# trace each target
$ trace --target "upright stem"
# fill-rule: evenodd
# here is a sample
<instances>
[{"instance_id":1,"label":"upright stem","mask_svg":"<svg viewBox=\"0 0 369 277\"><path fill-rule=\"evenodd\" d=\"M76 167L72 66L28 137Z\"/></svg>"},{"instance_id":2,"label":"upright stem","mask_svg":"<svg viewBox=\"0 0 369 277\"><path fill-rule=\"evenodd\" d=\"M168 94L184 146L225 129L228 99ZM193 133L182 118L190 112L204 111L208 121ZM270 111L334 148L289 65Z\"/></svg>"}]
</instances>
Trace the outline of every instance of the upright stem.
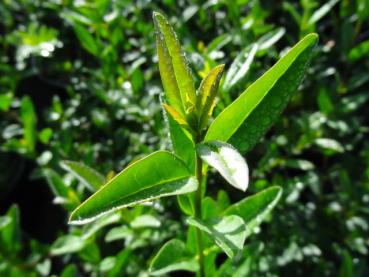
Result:
<instances>
[{"instance_id":1,"label":"upright stem","mask_svg":"<svg viewBox=\"0 0 369 277\"><path fill-rule=\"evenodd\" d=\"M201 208L202 204L202 159L197 156L196 166L197 165L196 171L196 175L199 186L196 192L195 199L195 217L201 220L202 216ZM200 273L200 277L205 277L204 260L203 250L202 235L202 231L198 228L196 228L197 245L199 261Z\"/></svg>"}]
</instances>

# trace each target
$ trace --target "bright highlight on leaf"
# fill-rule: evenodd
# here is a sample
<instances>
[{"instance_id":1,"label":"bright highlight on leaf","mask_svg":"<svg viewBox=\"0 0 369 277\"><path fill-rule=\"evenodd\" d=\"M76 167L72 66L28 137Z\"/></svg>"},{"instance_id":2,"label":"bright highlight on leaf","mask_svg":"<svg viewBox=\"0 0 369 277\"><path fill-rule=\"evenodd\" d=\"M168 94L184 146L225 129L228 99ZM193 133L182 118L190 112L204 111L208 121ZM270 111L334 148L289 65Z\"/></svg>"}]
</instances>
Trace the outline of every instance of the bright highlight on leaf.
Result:
<instances>
[{"instance_id":1,"label":"bright highlight on leaf","mask_svg":"<svg viewBox=\"0 0 369 277\"><path fill-rule=\"evenodd\" d=\"M233 186L239 189L244 191L247 189L249 181L249 170L246 162L242 156L238 152L235 148L228 144L223 142L217 141L208 141L208 142L197 145L197 151L199 156L208 164L213 167Z\"/></svg>"},{"instance_id":2,"label":"bright highlight on leaf","mask_svg":"<svg viewBox=\"0 0 369 277\"><path fill-rule=\"evenodd\" d=\"M107 213L161 197L188 193L196 190L198 185L196 180L183 162L176 156L166 151L158 151L132 164L116 176L98 191L78 207L72 214L70 218L70 223L79 224L83 224L91 221Z\"/></svg>"},{"instance_id":3,"label":"bright highlight on leaf","mask_svg":"<svg viewBox=\"0 0 369 277\"><path fill-rule=\"evenodd\" d=\"M186 221L190 224L200 229L208 234L213 241L231 258L237 255L243 248L244 243L246 238L246 227L243 219L235 215L230 215L224 217L220 219L210 219L205 221L194 218L190 218Z\"/></svg>"}]
</instances>

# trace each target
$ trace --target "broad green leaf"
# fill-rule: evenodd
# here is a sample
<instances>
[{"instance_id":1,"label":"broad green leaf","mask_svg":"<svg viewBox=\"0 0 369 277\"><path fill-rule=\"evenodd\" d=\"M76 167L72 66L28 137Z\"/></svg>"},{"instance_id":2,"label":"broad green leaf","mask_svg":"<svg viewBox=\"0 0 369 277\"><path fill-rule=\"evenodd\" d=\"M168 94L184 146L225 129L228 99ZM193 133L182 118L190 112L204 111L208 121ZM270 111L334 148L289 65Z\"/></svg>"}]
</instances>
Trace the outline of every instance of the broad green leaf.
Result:
<instances>
[{"instance_id":1,"label":"broad green leaf","mask_svg":"<svg viewBox=\"0 0 369 277\"><path fill-rule=\"evenodd\" d=\"M100 173L84 164L79 162L71 161L61 161L61 163L60 164L62 168L70 173L74 176L90 190L94 192L95 191L99 189L104 183L105 182L105 178Z\"/></svg>"},{"instance_id":2,"label":"broad green leaf","mask_svg":"<svg viewBox=\"0 0 369 277\"><path fill-rule=\"evenodd\" d=\"M197 152L200 157L208 164L213 167L234 187L244 191L247 189L249 181L249 170L246 162L242 156L238 152L235 148L228 144L223 142L217 141L209 141L197 145Z\"/></svg>"},{"instance_id":3,"label":"broad green leaf","mask_svg":"<svg viewBox=\"0 0 369 277\"><path fill-rule=\"evenodd\" d=\"M206 126L215 106L215 98L217 94L220 81L224 67L224 64L221 64L212 69L202 81L198 90L197 95L196 109L198 116L198 126L199 130L203 130Z\"/></svg>"},{"instance_id":4,"label":"broad green leaf","mask_svg":"<svg viewBox=\"0 0 369 277\"><path fill-rule=\"evenodd\" d=\"M151 275L157 276L165 274L173 271L182 270L190 271L195 272L198 270L198 262L191 255L186 249L185 244L181 241L177 239L173 239L166 243L162 247L152 261L150 267L150 271Z\"/></svg>"},{"instance_id":5,"label":"broad green leaf","mask_svg":"<svg viewBox=\"0 0 369 277\"><path fill-rule=\"evenodd\" d=\"M77 268L75 264L70 264L66 266L60 276L61 277L77 277L81 275L78 272Z\"/></svg>"},{"instance_id":6,"label":"broad green leaf","mask_svg":"<svg viewBox=\"0 0 369 277\"><path fill-rule=\"evenodd\" d=\"M37 135L36 134L36 120L37 122L36 114L34 108L34 106L30 97L26 96L22 98L21 105L21 112L20 110L24 131L24 140L25 140L28 151L33 152L34 152L35 148Z\"/></svg>"},{"instance_id":7,"label":"broad green leaf","mask_svg":"<svg viewBox=\"0 0 369 277\"><path fill-rule=\"evenodd\" d=\"M297 44L269 70L249 87L232 103L220 113L210 126L205 138L205 141L215 140L228 141L242 152L246 152L252 148L265 133L286 105L292 95L298 87L301 81L315 45L318 38L316 34L309 34Z\"/></svg>"},{"instance_id":8,"label":"broad green leaf","mask_svg":"<svg viewBox=\"0 0 369 277\"><path fill-rule=\"evenodd\" d=\"M348 59L351 61L356 61L364 57L369 54L369 40L367 40L362 42L355 47L351 49L348 55Z\"/></svg>"},{"instance_id":9,"label":"broad green leaf","mask_svg":"<svg viewBox=\"0 0 369 277\"><path fill-rule=\"evenodd\" d=\"M246 231L247 237L253 232L254 228L258 226L275 206L279 200L282 194L282 188L277 186L273 186L262 191L258 193L244 199L239 202L234 204L227 209L224 213L224 215L236 215L242 218L246 224Z\"/></svg>"},{"instance_id":10,"label":"broad green leaf","mask_svg":"<svg viewBox=\"0 0 369 277\"><path fill-rule=\"evenodd\" d=\"M74 29L77 36L83 47L94 56L99 56L100 54L100 47L98 43L88 30L80 24L76 23L74 23Z\"/></svg>"},{"instance_id":11,"label":"broad green leaf","mask_svg":"<svg viewBox=\"0 0 369 277\"><path fill-rule=\"evenodd\" d=\"M235 256L242 250L246 237L246 227L243 219L238 216L234 215L230 215L224 217L220 219L215 218L206 220L201 220L194 218L190 218L186 221L190 224L198 228L207 233L224 252L231 258Z\"/></svg>"},{"instance_id":12,"label":"broad green leaf","mask_svg":"<svg viewBox=\"0 0 369 277\"><path fill-rule=\"evenodd\" d=\"M11 93L7 93L5 94L1 94L0 97L0 111L7 112L9 109L12 102L13 96L13 94Z\"/></svg>"},{"instance_id":13,"label":"broad green leaf","mask_svg":"<svg viewBox=\"0 0 369 277\"><path fill-rule=\"evenodd\" d=\"M8 216L1 216L0 219L0 232L1 230L1 229L5 227L12 222L12 219Z\"/></svg>"},{"instance_id":14,"label":"broad green leaf","mask_svg":"<svg viewBox=\"0 0 369 277\"><path fill-rule=\"evenodd\" d=\"M159 63L159 68L164 88L169 104L173 107L180 113L188 115L195 110L196 98L196 93L193 79L184 54L174 31L164 16L154 11L153 16L156 32L156 39Z\"/></svg>"},{"instance_id":15,"label":"broad green leaf","mask_svg":"<svg viewBox=\"0 0 369 277\"><path fill-rule=\"evenodd\" d=\"M254 59L256 53L258 49L258 44L254 44L252 47L248 47L243 50L240 52L232 63L224 79L223 88L223 90L227 92L231 90L234 86L238 84L241 80L247 74Z\"/></svg>"},{"instance_id":16,"label":"broad green leaf","mask_svg":"<svg viewBox=\"0 0 369 277\"><path fill-rule=\"evenodd\" d=\"M125 225L123 226L121 226L110 229L106 236L105 235L105 240L106 242L110 242L118 240L127 239L125 240L131 239L134 237L134 233L133 229L129 228Z\"/></svg>"},{"instance_id":17,"label":"broad green leaf","mask_svg":"<svg viewBox=\"0 0 369 277\"><path fill-rule=\"evenodd\" d=\"M198 185L196 180L181 159L169 152L165 151L158 151L146 157L131 164L73 211L70 218L70 223L79 224L83 224L91 221L103 215L123 208L132 206L161 197L188 193L196 190Z\"/></svg>"}]
</instances>

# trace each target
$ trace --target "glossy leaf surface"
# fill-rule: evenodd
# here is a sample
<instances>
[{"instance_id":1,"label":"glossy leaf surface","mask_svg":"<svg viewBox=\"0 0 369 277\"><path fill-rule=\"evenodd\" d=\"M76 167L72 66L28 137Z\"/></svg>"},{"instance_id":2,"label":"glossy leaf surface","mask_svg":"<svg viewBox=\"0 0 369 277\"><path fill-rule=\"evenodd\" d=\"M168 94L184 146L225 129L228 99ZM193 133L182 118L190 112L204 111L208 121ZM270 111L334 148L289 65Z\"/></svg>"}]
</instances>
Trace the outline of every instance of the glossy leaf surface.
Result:
<instances>
[{"instance_id":1,"label":"glossy leaf surface","mask_svg":"<svg viewBox=\"0 0 369 277\"><path fill-rule=\"evenodd\" d=\"M169 152L165 151L158 151L130 165L79 206L72 214L69 223L82 224L89 222L102 215L113 211L119 209L135 205L147 201L166 196L184 194L197 190L197 182L181 159Z\"/></svg>"},{"instance_id":2,"label":"glossy leaf surface","mask_svg":"<svg viewBox=\"0 0 369 277\"><path fill-rule=\"evenodd\" d=\"M234 215L230 215L224 217L220 219L215 219L201 220L194 218L188 218L188 223L200 229L208 234L213 241L231 258L238 254L242 249L246 238L246 227L243 219L238 216Z\"/></svg>"},{"instance_id":3,"label":"glossy leaf surface","mask_svg":"<svg viewBox=\"0 0 369 277\"><path fill-rule=\"evenodd\" d=\"M239 189L244 191L247 189L249 181L249 170L246 162L236 149L230 145L226 143L218 141L208 141L208 142L199 144L197 147L197 152L200 157L208 164L216 169L231 185Z\"/></svg>"},{"instance_id":4,"label":"glossy leaf surface","mask_svg":"<svg viewBox=\"0 0 369 277\"><path fill-rule=\"evenodd\" d=\"M318 38L316 34L309 34L297 44L270 69L243 92L238 98L219 114L210 126L205 138L205 141L215 140L228 141L242 152L246 152L252 148L265 133L279 114L284 108L292 95L300 84L306 67L310 59L313 49L317 42Z\"/></svg>"}]
</instances>

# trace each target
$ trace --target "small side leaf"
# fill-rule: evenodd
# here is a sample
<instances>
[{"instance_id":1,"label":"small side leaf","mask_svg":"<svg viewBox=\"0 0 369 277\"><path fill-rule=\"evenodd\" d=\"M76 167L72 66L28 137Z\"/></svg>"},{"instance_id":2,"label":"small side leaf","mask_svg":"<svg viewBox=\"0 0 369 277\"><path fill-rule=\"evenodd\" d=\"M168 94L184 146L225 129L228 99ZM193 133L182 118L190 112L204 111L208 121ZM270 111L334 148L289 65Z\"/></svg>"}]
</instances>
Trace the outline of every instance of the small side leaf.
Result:
<instances>
[{"instance_id":1,"label":"small side leaf","mask_svg":"<svg viewBox=\"0 0 369 277\"><path fill-rule=\"evenodd\" d=\"M212 69L202 81L198 90L197 97L196 108L198 116L198 125L200 130L202 130L206 127L208 120L212 114L215 104L215 98L217 94L220 80L224 69L224 64L221 64Z\"/></svg>"},{"instance_id":2,"label":"small side leaf","mask_svg":"<svg viewBox=\"0 0 369 277\"><path fill-rule=\"evenodd\" d=\"M224 213L224 215L236 215L240 217L246 222L247 237L252 233L254 228L258 226L275 206L281 197L282 193L282 188L277 186L273 186L258 193L244 199L239 202L234 204L227 209Z\"/></svg>"},{"instance_id":3,"label":"small side leaf","mask_svg":"<svg viewBox=\"0 0 369 277\"><path fill-rule=\"evenodd\" d=\"M180 270L184 270L194 272L198 271L198 262L190 254L187 250L185 244L181 241L177 239L174 239L164 244L152 261L150 267L150 271L151 275L157 276L165 274L174 271Z\"/></svg>"},{"instance_id":4,"label":"small side leaf","mask_svg":"<svg viewBox=\"0 0 369 277\"><path fill-rule=\"evenodd\" d=\"M229 144L223 142L217 141L209 141L197 145L197 152L200 157L208 164L216 169L231 185L239 189L244 191L247 189L249 181L249 170L246 162L243 157L239 154L237 150Z\"/></svg>"},{"instance_id":5,"label":"small side leaf","mask_svg":"<svg viewBox=\"0 0 369 277\"><path fill-rule=\"evenodd\" d=\"M184 163L181 159L169 152L165 151L158 151L146 157L133 163L116 176L72 212L70 219L70 223L79 224L83 224L91 221L103 215L119 209L136 205L146 201L150 201L160 197L183 194L195 191L197 189L198 183Z\"/></svg>"},{"instance_id":6,"label":"small side leaf","mask_svg":"<svg viewBox=\"0 0 369 277\"><path fill-rule=\"evenodd\" d=\"M24 131L24 138L26 145L28 151L32 153L35 149L36 141L37 137L36 133L36 129L37 119L33 103L30 97L26 96L22 99L21 104L21 109L20 113L23 125Z\"/></svg>"},{"instance_id":7,"label":"small side leaf","mask_svg":"<svg viewBox=\"0 0 369 277\"><path fill-rule=\"evenodd\" d=\"M205 137L205 141L215 140L228 141L243 153L248 151L253 147L269 128L284 108L292 95L296 90L301 82L305 70L318 39L317 34L309 34L297 44L270 69L243 92L239 97L220 113L216 119L211 124Z\"/></svg>"},{"instance_id":8,"label":"small side leaf","mask_svg":"<svg viewBox=\"0 0 369 277\"><path fill-rule=\"evenodd\" d=\"M213 218L208 220L201 220L194 218L189 218L187 221L189 224L194 226L209 234L211 239L231 258L237 255L243 248L244 243L246 238L246 227L243 219L235 215L231 215L218 219Z\"/></svg>"},{"instance_id":9,"label":"small side leaf","mask_svg":"<svg viewBox=\"0 0 369 277\"><path fill-rule=\"evenodd\" d=\"M95 191L99 189L105 182L105 178L100 173L84 164L79 162L71 161L61 161L61 163L60 164L62 168L70 173L74 176L81 182L90 190L94 192Z\"/></svg>"}]
</instances>

